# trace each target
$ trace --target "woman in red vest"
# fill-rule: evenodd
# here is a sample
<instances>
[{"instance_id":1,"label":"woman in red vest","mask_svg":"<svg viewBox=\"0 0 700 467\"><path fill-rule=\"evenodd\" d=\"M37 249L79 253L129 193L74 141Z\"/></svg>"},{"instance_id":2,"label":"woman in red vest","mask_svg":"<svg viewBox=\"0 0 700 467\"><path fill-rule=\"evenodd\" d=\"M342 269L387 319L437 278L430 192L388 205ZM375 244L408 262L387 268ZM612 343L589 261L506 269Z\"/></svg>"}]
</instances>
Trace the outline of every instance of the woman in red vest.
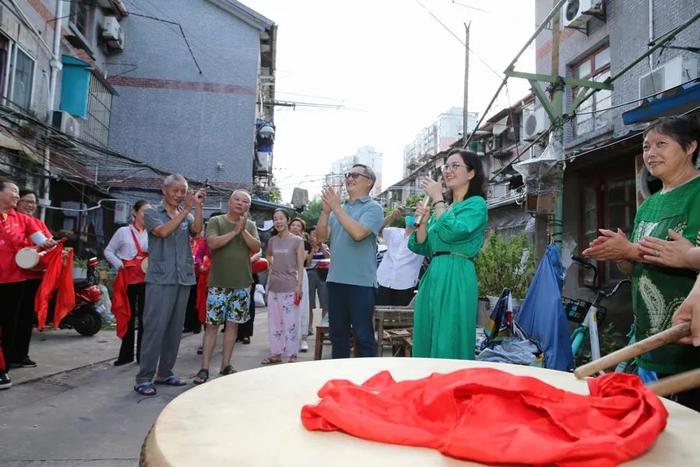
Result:
<instances>
[{"instance_id":1,"label":"woman in red vest","mask_svg":"<svg viewBox=\"0 0 700 467\"><path fill-rule=\"evenodd\" d=\"M151 207L146 200L138 200L133 207L133 223L118 229L115 233L104 251L104 256L118 272L114 285L113 312L117 320L117 335L122 338L122 342L118 358L114 363L115 366L131 363L134 359L134 334L137 329L136 344L136 360L139 361L139 356L143 331L142 317L145 295L145 274L141 266L142 261L148 256L148 234L145 229L144 216L145 211ZM128 298L128 306L130 313L126 323L127 315L120 310L114 310L116 302L118 305L117 295L125 293Z\"/></svg>"},{"instance_id":2,"label":"woman in red vest","mask_svg":"<svg viewBox=\"0 0 700 467\"><path fill-rule=\"evenodd\" d=\"M7 372L7 363L15 361L14 350L14 345L25 282L27 278L26 272L18 267L15 261L15 254L30 242L43 248L49 249L57 243L51 239L47 239L35 222L33 218L15 210L19 197L19 189L15 183L7 180L0 180L0 307L0 373L0 389L8 389L11 385L11 380Z\"/></svg>"}]
</instances>

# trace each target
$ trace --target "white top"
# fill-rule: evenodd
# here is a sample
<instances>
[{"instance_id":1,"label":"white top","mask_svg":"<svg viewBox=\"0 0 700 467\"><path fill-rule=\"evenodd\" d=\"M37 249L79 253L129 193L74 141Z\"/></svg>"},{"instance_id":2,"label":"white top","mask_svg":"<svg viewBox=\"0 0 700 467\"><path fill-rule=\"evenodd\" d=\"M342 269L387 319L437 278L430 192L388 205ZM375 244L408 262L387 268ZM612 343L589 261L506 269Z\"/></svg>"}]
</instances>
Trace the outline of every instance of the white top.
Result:
<instances>
[{"instance_id":1,"label":"white top","mask_svg":"<svg viewBox=\"0 0 700 467\"><path fill-rule=\"evenodd\" d=\"M133 232L138 240L142 251L148 252L148 234L145 229L141 232L131 225L121 227L117 230L104 250L104 255L107 260L114 268L119 269L123 267L122 259L133 259L137 254L136 246L130 232Z\"/></svg>"},{"instance_id":2,"label":"white top","mask_svg":"<svg viewBox=\"0 0 700 467\"><path fill-rule=\"evenodd\" d=\"M533 367L462 360L411 358L351 358L345 359L312 361L258 368L215 379L182 393L162 410L144 445L144 464L153 467L237 466L264 467L276 466L299 467L331 465L335 467L379 466L424 467L464 467L476 464L444 456L434 449L381 443L362 439L340 432L306 431L300 419L302 405L318 403L317 391L330 379L347 379L358 384L382 370L389 370L396 380L424 378L434 372L444 373L465 368L494 368L514 374L534 377L556 387L581 394L588 394L587 384L570 373ZM623 465L627 467L642 466L686 466L700 458L697 436L700 414L668 400L662 400L670 413L666 427L647 453ZM246 394L246 401L232 399L230 394ZM236 433L235 450L230 438L221 433ZM241 420L245 420L245 429L241 429Z\"/></svg>"},{"instance_id":3,"label":"white top","mask_svg":"<svg viewBox=\"0 0 700 467\"><path fill-rule=\"evenodd\" d=\"M382 236L387 249L379 266L377 272L377 280L379 284L384 287L399 290L404 290L412 288L416 286L420 270L424 257L416 254L408 249L408 241L409 237L405 235L405 229L392 227L384 228Z\"/></svg>"}]
</instances>

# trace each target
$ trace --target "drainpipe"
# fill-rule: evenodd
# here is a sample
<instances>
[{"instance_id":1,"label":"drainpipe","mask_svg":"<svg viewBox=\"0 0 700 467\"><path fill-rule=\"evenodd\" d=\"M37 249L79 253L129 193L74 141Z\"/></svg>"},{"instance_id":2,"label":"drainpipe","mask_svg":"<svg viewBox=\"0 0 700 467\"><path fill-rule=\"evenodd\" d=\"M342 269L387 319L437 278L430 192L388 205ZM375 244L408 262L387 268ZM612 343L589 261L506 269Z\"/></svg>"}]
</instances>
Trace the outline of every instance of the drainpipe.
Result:
<instances>
[{"instance_id":1,"label":"drainpipe","mask_svg":"<svg viewBox=\"0 0 700 467\"><path fill-rule=\"evenodd\" d=\"M50 71L48 101L47 123L51 126L53 113L56 108L55 104L58 73L62 67L59 57L61 44L63 23L63 0L56 0L53 43L52 56L50 60ZM50 150L47 144L44 151L44 167L45 177L43 180L43 197L41 202L40 219L45 222L47 207L51 204L50 195Z\"/></svg>"},{"instance_id":2,"label":"drainpipe","mask_svg":"<svg viewBox=\"0 0 700 467\"><path fill-rule=\"evenodd\" d=\"M649 47L652 48L651 44L654 39L654 14L653 12L654 8L654 4L653 0L648 0L648 23ZM648 57L650 72L653 68L653 51Z\"/></svg>"}]
</instances>

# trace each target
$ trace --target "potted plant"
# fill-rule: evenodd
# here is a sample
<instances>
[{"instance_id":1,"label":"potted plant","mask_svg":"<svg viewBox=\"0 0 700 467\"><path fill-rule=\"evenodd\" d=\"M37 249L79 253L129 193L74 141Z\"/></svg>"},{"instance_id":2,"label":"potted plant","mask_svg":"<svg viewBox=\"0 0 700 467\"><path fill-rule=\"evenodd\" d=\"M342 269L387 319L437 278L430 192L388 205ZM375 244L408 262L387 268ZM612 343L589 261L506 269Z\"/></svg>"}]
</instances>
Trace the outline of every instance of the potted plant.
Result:
<instances>
[{"instance_id":1,"label":"potted plant","mask_svg":"<svg viewBox=\"0 0 700 467\"><path fill-rule=\"evenodd\" d=\"M74 257L73 264L73 275L74 279L83 279L87 278L87 260L85 259Z\"/></svg>"},{"instance_id":2,"label":"potted plant","mask_svg":"<svg viewBox=\"0 0 700 467\"><path fill-rule=\"evenodd\" d=\"M480 300L479 304L478 321L479 325L485 324L491 310L495 305L504 288L510 288L515 306L524 298L535 269L535 261L532 247L529 243L524 233L507 238L492 231L485 242L476 259L475 264L479 285Z\"/></svg>"}]
</instances>

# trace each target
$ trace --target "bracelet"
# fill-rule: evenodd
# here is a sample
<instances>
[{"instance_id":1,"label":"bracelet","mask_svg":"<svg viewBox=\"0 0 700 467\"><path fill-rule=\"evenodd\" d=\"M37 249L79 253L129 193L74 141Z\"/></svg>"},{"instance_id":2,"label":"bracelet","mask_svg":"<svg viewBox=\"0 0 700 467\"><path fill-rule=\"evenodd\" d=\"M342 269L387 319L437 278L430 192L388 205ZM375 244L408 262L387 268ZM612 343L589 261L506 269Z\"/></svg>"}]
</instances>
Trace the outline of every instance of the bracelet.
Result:
<instances>
[{"instance_id":1,"label":"bracelet","mask_svg":"<svg viewBox=\"0 0 700 467\"><path fill-rule=\"evenodd\" d=\"M441 204L445 205L445 201L444 200L440 200L438 201L433 203L433 207L438 206L436 205Z\"/></svg>"}]
</instances>

